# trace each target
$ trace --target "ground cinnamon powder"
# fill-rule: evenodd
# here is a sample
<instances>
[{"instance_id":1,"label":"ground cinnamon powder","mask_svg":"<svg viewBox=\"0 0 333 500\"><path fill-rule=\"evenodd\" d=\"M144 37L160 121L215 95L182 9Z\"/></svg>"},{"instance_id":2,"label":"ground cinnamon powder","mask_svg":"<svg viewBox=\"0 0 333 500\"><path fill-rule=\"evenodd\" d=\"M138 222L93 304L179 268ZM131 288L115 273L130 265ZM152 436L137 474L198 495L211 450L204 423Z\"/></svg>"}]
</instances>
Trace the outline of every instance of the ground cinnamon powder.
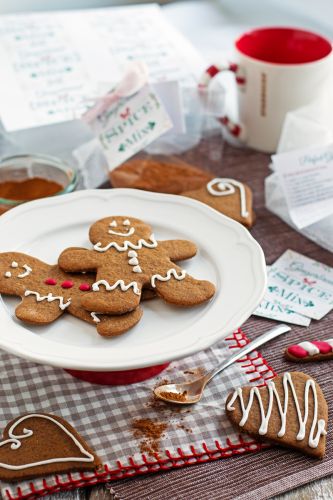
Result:
<instances>
[{"instance_id":1,"label":"ground cinnamon powder","mask_svg":"<svg viewBox=\"0 0 333 500\"><path fill-rule=\"evenodd\" d=\"M186 401L187 399L187 391L182 392L184 393L163 392L162 393L161 391L160 396L172 402L173 401L181 401L179 402Z\"/></svg>"},{"instance_id":2,"label":"ground cinnamon powder","mask_svg":"<svg viewBox=\"0 0 333 500\"><path fill-rule=\"evenodd\" d=\"M57 193L63 189L63 186L56 182L42 178L36 177L22 181L8 181L0 182L0 197L11 200L26 201L51 196Z\"/></svg>"},{"instance_id":3,"label":"ground cinnamon powder","mask_svg":"<svg viewBox=\"0 0 333 500\"><path fill-rule=\"evenodd\" d=\"M167 423L157 421L152 419L146 418L140 419L134 419L132 423L133 434L136 438L140 440L139 444L141 453L146 453L150 455L153 455L159 451L160 447L160 441L164 434L168 426Z\"/></svg>"}]
</instances>

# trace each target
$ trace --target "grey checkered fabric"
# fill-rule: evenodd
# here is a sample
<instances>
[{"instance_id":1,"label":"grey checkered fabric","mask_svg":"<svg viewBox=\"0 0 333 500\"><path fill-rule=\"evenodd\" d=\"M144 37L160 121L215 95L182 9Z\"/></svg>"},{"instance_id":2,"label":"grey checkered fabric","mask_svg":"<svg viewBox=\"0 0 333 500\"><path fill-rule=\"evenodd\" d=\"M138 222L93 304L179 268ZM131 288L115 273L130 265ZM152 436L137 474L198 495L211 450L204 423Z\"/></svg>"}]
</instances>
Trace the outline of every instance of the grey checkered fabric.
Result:
<instances>
[{"instance_id":1,"label":"grey checkered fabric","mask_svg":"<svg viewBox=\"0 0 333 500\"><path fill-rule=\"evenodd\" d=\"M4 352L0 353L2 372L0 386L0 413L3 426L12 419L26 412L42 412L53 413L67 419L95 450L105 464L105 473L97 477L90 473L77 473L43 478L11 485L2 483L1 491L5 499L28 498L30 494L35 497L48 490L49 492L132 475L140 471L152 471L177 465L184 465L213 458L260 449L250 438L237 435L225 415L224 404L227 394L237 386L252 383L258 385L275 375L258 353L254 353L229 367L210 383L201 402L191 407L174 407L162 404L157 406L152 403L152 388L164 380L177 380L191 376L183 372L192 372L199 367L208 371L230 355L231 351L245 344L247 339L239 332L213 347L188 358L172 363L159 377L132 385L122 386L108 386L94 385L76 379L60 369L30 363ZM134 437L132 427L133 419L147 418L167 423L168 427L160 442L159 455L151 456L140 453L140 438Z\"/></svg>"}]
</instances>

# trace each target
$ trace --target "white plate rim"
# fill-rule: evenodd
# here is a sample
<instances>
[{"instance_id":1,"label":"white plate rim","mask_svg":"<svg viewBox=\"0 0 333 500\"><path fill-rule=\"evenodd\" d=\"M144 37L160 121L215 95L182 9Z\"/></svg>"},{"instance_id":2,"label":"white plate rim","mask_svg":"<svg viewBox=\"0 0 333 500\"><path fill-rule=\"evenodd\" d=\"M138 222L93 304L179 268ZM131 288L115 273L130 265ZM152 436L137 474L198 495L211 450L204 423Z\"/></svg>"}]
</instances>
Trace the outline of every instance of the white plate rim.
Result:
<instances>
[{"instance_id":1,"label":"white plate rim","mask_svg":"<svg viewBox=\"0 0 333 500\"><path fill-rule=\"evenodd\" d=\"M94 189L80 191L60 196L41 199L23 204L3 214L0 219L0 232L3 225L10 224L11 220L21 213L36 207L58 206L74 199L82 199L85 203L89 197L101 197L108 200L115 196L130 196L148 200L154 198L161 202L191 206L212 218L232 228L238 235L237 244L244 244L252 250L252 262L255 266L255 275L257 279L256 293L253 294L247 306L237 317L231 325L230 323L223 328L219 327L207 337L203 336L197 344L192 344L189 348L170 353L162 353L158 356L154 355L153 359L148 355L143 359L128 365L120 363L117 367L115 363L111 366L107 363L91 363L82 365L82 361L73 359L69 362L68 358L56 356L51 353L48 358L43 354L30 352L25 346L9 342L0 335L0 348L25 359L35 362L65 368L96 371L114 371L141 368L161 364L189 356L209 347L237 329L246 321L262 300L265 292L267 281L265 257L262 248L245 227L232 219L223 215L205 204L193 199L176 195L163 194L131 189L117 188L119 189ZM15 324L16 327L21 327Z\"/></svg>"}]
</instances>

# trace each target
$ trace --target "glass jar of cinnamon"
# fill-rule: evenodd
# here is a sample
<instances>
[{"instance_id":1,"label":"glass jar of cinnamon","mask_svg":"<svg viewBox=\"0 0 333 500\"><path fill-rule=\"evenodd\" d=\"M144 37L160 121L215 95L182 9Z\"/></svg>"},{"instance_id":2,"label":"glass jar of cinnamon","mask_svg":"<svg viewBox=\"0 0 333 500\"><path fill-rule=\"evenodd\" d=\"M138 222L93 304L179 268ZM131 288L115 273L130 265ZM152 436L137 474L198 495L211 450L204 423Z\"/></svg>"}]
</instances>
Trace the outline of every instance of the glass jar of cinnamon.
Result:
<instances>
[{"instance_id":1,"label":"glass jar of cinnamon","mask_svg":"<svg viewBox=\"0 0 333 500\"><path fill-rule=\"evenodd\" d=\"M0 214L22 203L40 198L68 193L73 191L77 184L77 174L75 170L63 161L54 157L46 155L18 155L4 158L0 162Z\"/></svg>"}]
</instances>

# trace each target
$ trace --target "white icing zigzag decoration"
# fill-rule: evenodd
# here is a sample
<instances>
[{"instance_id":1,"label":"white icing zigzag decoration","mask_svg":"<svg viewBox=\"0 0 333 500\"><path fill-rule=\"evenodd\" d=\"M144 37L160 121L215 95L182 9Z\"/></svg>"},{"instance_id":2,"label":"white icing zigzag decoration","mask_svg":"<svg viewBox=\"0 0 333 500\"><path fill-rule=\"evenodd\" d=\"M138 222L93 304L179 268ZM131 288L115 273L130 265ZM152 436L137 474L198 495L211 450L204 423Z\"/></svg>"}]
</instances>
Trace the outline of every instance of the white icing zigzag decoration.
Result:
<instances>
[{"instance_id":1,"label":"white icing zigzag decoration","mask_svg":"<svg viewBox=\"0 0 333 500\"><path fill-rule=\"evenodd\" d=\"M156 248L158 244L157 243L153 234L152 233L150 237L151 243L148 242L143 239L139 239L138 243L136 244L133 243L129 241L125 241L123 245L120 245L115 242L111 242L104 247L102 247L100 242L99 242L93 246L94 250L98 251L99 252L104 252L108 250L113 247L114 248L119 251L126 251L130 248L134 250L138 250L144 248L142 247L151 248Z\"/></svg>"},{"instance_id":2,"label":"white icing zigzag decoration","mask_svg":"<svg viewBox=\"0 0 333 500\"><path fill-rule=\"evenodd\" d=\"M151 277L151 286L155 289L156 285L155 281L157 280L165 282L170 280L172 275L176 280L183 280L186 276L186 271L182 270L180 274L177 273L176 269L172 268L167 271L167 273L165 277L164 277L159 274L156 274Z\"/></svg>"},{"instance_id":3,"label":"white icing zigzag decoration","mask_svg":"<svg viewBox=\"0 0 333 500\"><path fill-rule=\"evenodd\" d=\"M74 462L86 462L90 463L94 461L94 456L86 450L78 440L68 429L55 419L50 416L39 414L29 414L18 419L10 428L8 432L9 437L10 438L0 442L0 447L5 445L11 443L11 450L18 450L21 446L21 440L31 437L34 431L24 428L22 435L15 435L14 432L16 427L22 422L30 418L40 418L48 420L55 424L71 438L80 451L87 458L81 457L61 457L48 459L21 465L15 465L5 464L0 462L0 467L10 470L20 470L53 463Z\"/></svg>"},{"instance_id":4,"label":"white icing zigzag decoration","mask_svg":"<svg viewBox=\"0 0 333 500\"><path fill-rule=\"evenodd\" d=\"M60 296L55 296L51 293L45 296L42 296L37 292L29 290L26 290L24 295L27 296L31 295L35 295L36 297L36 301L39 302L46 300L47 302L51 302L57 300L59 301L59 307L61 310L65 310L71 303L71 302L70 298L65 304L64 302L64 298Z\"/></svg>"},{"instance_id":5,"label":"white icing zigzag decoration","mask_svg":"<svg viewBox=\"0 0 333 500\"><path fill-rule=\"evenodd\" d=\"M207 185L207 189L209 193L213 196L226 196L235 193L235 186L239 189L240 193L241 209L241 216L245 218L250 214L246 208L246 194L245 189L243 184L233 179L227 178L213 178ZM216 184L218 189L213 186Z\"/></svg>"},{"instance_id":6,"label":"white icing zigzag decoration","mask_svg":"<svg viewBox=\"0 0 333 500\"><path fill-rule=\"evenodd\" d=\"M299 431L295 439L301 441L305 438L306 426L309 410L309 391L312 390L314 403L313 419L309 435L308 444L310 448L317 448L321 435L326 435L325 422L322 418L318 420L318 402L315 383L311 378L306 381L304 392L304 409L305 407L304 418L302 415L294 385L290 373L285 373L283 377L284 400L282 404L273 380L268 381L267 386L269 394L268 406L266 416L259 388L255 387L251 388L248 403L245 408L242 392L242 388L238 388L234 393L227 406L227 410L232 411L235 409L233 405L236 399L239 398L242 412L242 418L238 425L241 427L247 422L252 406L255 394L259 404L261 416L261 424L258 432L261 436L267 434L270 417L272 412L274 397L275 397L281 420L281 427L277 435L280 438L284 436L286 432L287 415L289 395L288 384L290 387L296 408L299 424ZM315 434L316 425L318 427L316 435Z\"/></svg>"},{"instance_id":7,"label":"white icing zigzag decoration","mask_svg":"<svg viewBox=\"0 0 333 500\"><path fill-rule=\"evenodd\" d=\"M133 281L127 285L126 286L124 281L120 279L116 281L116 283L112 285L110 285L108 281L103 279L96 282L92 285L92 290L95 291L99 291L99 287L100 285L104 285L107 291L112 291L118 287L119 286L120 287L122 291L126 291L130 288L133 288L133 292L138 295L142 294L141 293L139 288L137 282Z\"/></svg>"}]
</instances>

